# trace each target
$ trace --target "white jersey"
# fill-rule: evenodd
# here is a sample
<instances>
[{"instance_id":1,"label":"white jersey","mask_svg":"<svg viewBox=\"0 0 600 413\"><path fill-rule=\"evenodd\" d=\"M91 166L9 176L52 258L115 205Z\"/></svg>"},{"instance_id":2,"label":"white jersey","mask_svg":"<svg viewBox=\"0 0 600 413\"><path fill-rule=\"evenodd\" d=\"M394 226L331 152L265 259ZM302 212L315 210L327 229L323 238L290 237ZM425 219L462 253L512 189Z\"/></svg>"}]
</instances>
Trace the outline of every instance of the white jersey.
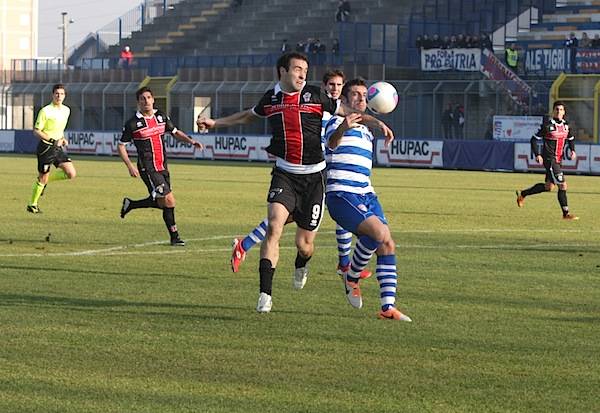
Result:
<instances>
[{"instance_id":1,"label":"white jersey","mask_svg":"<svg viewBox=\"0 0 600 413\"><path fill-rule=\"evenodd\" d=\"M370 130L363 124L345 131L336 149L332 149L327 146L325 154L327 165L327 175L326 192L348 192L360 194L374 193L370 178L372 166L373 144L374 137ZM326 126L325 135L326 142L344 120L344 117L333 116Z\"/></svg>"}]
</instances>

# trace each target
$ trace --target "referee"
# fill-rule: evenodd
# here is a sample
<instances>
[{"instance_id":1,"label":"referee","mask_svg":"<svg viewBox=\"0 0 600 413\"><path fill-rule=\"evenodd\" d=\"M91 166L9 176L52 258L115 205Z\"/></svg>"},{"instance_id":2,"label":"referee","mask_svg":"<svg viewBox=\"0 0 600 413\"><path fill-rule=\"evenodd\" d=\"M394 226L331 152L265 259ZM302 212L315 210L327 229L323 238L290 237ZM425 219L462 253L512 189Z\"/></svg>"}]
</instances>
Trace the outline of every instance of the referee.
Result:
<instances>
[{"instance_id":1,"label":"referee","mask_svg":"<svg viewBox=\"0 0 600 413\"><path fill-rule=\"evenodd\" d=\"M72 162L63 149L68 143L64 136L64 131L70 115L70 108L62 104L66 96L64 84L54 84L52 91L52 102L42 108L38 114L34 127L33 133L40 141L37 147L38 177L33 186L31 198L27 208L28 212L36 214L41 212L38 206L38 202L48 182L75 178L76 172ZM53 164L56 168L60 168L50 175L50 169Z\"/></svg>"}]
</instances>

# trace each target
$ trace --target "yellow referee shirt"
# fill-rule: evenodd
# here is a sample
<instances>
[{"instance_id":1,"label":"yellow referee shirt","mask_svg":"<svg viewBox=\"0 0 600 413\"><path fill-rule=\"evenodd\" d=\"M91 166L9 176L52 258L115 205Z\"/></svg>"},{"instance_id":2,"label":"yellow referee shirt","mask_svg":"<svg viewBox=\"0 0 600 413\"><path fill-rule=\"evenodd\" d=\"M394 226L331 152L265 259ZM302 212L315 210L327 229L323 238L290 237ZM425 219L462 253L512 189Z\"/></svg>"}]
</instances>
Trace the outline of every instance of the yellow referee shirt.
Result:
<instances>
[{"instance_id":1,"label":"yellow referee shirt","mask_svg":"<svg viewBox=\"0 0 600 413\"><path fill-rule=\"evenodd\" d=\"M51 103L42 108L38 114L34 127L34 128L46 133L51 141L57 140L63 137L70 113L70 108L64 105L56 106Z\"/></svg>"}]
</instances>

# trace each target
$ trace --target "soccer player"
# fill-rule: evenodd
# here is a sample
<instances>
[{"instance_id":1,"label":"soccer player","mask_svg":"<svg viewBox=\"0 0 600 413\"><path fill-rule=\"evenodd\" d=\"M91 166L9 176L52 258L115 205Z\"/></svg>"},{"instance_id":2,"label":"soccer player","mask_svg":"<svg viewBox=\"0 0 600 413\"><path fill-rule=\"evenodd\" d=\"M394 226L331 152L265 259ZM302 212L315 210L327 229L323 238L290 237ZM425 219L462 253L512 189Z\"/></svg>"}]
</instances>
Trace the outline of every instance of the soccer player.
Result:
<instances>
[{"instance_id":1,"label":"soccer player","mask_svg":"<svg viewBox=\"0 0 600 413\"><path fill-rule=\"evenodd\" d=\"M72 162L63 149L68 143L64 136L64 132L70 113L70 108L63 104L66 95L64 84L54 84L52 91L52 102L42 108L38 114L34 127L33 133L40 141L37 146L38 178L34 184L30 201L26 208L28 212L36 214L41 212L38 206L39 199L43 193L48 182L75 178L76 172ZM54 173L50 174L51 164L58 168Z\"/></svg>"},{"instance_id":2,"label":"soccer player","mask_svg":"<svg viewBox=\"0 0 600 413\"><path fill-rule=\"evenodd\" d=\"M272 131L272 139L266 151L277 157L267 198L268 206L266 238L261 245L259 269L260 279L260 292L256 310L260 312L270 312L272 307L272 282L279 256L279 241L285 224L291 216L297 225L295 242L298 250L295 267L304 268L314 253L314 240L322 218L324 195L324 172L325 164L321 141L321 124L324 111L345 114L346 110L319 88L305 83L308 69L308 59L301 53L293 52L282 55L278 60L276 67L280 83L266 92L257 105L251 109L218 119L200 117L197 121L200 132L208 128L225 127L249 122L255 119L268 117ZM381 128L386 136L394 134L383 122L371 117L366 120Z\"/></svg>"},{"instance_id":3,"label":"soccer player","mask_svg":"<svg viewBox=\"0 0 600 413\"><path fill-rule=\"evenodd\" d=\"M190 144L199 149L203 147L201 143L194 140L183 132L177 129L167 115L154 108L154 99L152 91L147 87L142 87L136 93L136 97L139 111L125 123L118 147L118 152L121 158L126 165L131 177L141 177L147 188L150 195L146 198L139 200L123 199L120 217L124 218L131 210L141 208L157 208L163 210L163 218L169 233L171 246L184 246L185 242L180 238L175 221L175 198L171 188L169 171L167 165L166 151L164 143L164 134L169 133L177 139ZM137 151L137 168L130 160L125 145L133 141Z\"/></svg>"},{"instance_id":4,"label":"soccer player","mask_svg":"<svg viewBox=\"0 0 600 413\"><path fill-rule=\"evenodd\" d=\"M344 273L344 283L347 299L354 308L362 308L362 297L359 285L360 273L367 265L374 252L377 254L376 276L380 287L381 309L378 314L378 318L411 321L409 317L400 312L395 306L397 280L395 246L386 218L370 181L373 155L373 134L363 122L362 116L366 109L367 86L364 80L359 78L346 83L342 91L342 99L351 107L359 112L350 114L345 117L335 116L327 123L325 135L328 141L327 164L326 203L331 216L338 224L354 233L358 238L348 271ZM394 137L386 136L386 146Z\"/></svg>"},{"instance_id":5,"label":"soccer player","mask_svg":"<svg viewBox=\"0 0 600 413\"><path fill-rule=\"evenodd\" d=\"M254 246L264 240L269 219L265 218L243 238L235 238L232 243L231 268L234 273L239 272L239 267L244 260L248 251ZM349 257L351 249L351 244L352 234L337 224L336 231L336 237L338 245L338 266L337 273L341 275L346 272L350 262ZM323 75L322 86L327 93L334 99L339 99L345 80L345 76L343 72L339 70L330 70ZM295 268L293 283L293 287L297 289L302 289L305 284L308 273L308 267ZM322 127L321 136L324 137L325 126L331 117L330 112L324 112L322 119ZM367 278L371 276L371 272L366 269L361 274L361 278ZM293 221L289 218L287 224Z\"/></svg>"},{"instance_id":6,"label":"soccer player","mask_svg":"<svg viewBox=\"0 0 600 413\"><path fill-rule=\"evenodd\" d=\"M553 190L556 185L558 185L558 201L562 211L563 220L577 220L578 217L570 213L567 200L567 184L562 169L563 152L566 144L570 150L570 159L576 159L574 137L565 118L566 111L563 101L556 101L553 105L552 119L545 116L542 124L539 130L531 139L531 147L537 162L544 165L546 172L544 183L538 183L527 189L520 191L516 191L517 198L516 200L518 207L524 207L524 202L526 197L532 195ZM543 144L542 151L538 148L538 142Z\"/></svg>"}]
</instances>

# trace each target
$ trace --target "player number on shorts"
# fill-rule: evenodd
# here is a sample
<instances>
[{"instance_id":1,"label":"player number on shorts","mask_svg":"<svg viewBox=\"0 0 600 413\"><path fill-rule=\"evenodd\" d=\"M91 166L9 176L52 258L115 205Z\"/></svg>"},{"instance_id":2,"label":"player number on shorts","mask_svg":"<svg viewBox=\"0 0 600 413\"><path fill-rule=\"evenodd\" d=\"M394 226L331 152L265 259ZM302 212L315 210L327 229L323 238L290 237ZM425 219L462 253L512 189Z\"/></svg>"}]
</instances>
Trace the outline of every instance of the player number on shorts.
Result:
<instances>
[{"instance_id":1,"label":"player number on shorts","mask_svg":"<svg viewBox=\"0 0 600 413\"><path fill-rule=\"evenodd\" d=\"M313 226L317 226L319 220L321 208L321 205L317 204L315 204L312 209L312 215L310 225Z\"/></svg>"}]
</instances>

